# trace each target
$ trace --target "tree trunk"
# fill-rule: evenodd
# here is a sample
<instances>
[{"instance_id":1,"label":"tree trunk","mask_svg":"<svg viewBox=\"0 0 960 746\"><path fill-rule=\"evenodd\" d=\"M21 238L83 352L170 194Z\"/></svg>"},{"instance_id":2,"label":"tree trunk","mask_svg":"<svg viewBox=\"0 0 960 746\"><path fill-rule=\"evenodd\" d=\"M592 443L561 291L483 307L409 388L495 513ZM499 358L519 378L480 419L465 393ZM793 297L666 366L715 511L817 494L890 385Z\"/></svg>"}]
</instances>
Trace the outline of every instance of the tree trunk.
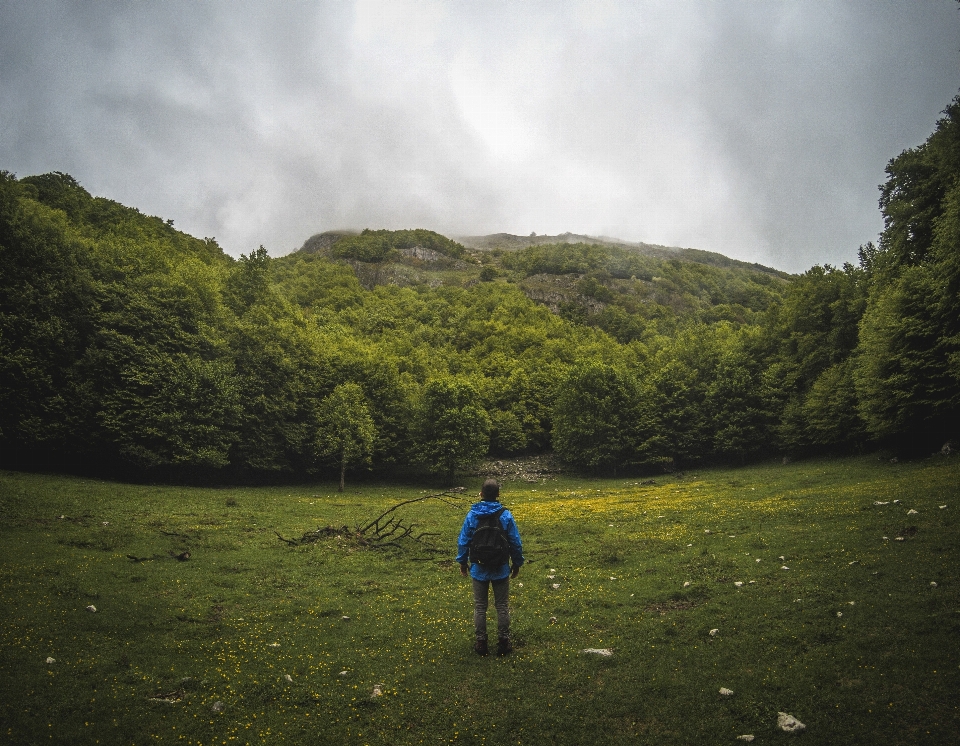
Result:
<instances>
[{"instance_id":1,"label":"tree trunk","mask_svg":"<svg viewBox=\"0 0 960 746\"><path fill-rule=\"evenodd\" d=\"M340 476L339 489L338 491L342 493L344 490L345 475L346 461L345 452L341 459L341 465Z\"/></svg>"}]
</instances>

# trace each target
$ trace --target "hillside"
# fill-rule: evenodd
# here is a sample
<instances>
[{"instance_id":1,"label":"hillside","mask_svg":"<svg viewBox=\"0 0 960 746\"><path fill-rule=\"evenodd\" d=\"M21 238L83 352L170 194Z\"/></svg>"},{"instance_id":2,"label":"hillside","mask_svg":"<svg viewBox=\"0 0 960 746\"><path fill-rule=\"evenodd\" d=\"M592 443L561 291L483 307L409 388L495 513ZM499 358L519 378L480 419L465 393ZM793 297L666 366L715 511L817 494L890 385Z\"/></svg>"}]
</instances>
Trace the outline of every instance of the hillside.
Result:
<instances>
[{"instance_id":1,"label":"hillside","mask_svg":"<svg viewBox=\"0 0 960 746\"><path fill-rule=\"evenodd\" d=\"M451 240L428 231L367 231L361 233L334 231L311 236L299 251L279 261L295 262L298 255L317 255L349 264L363 287L369 290L377 286L426 287L454 286L469 287L478 282L504 282L517 285L526 296L572 322L602 328L624 343L641 337L644 329L652 323L661 332L669 332L677 322L686 319L709 323L722 320L749 324L781 297L792 276L761 265L738 261L716 253L565 233L557 236L516 236L504 233Z\"/></svg>"}]
</instances>

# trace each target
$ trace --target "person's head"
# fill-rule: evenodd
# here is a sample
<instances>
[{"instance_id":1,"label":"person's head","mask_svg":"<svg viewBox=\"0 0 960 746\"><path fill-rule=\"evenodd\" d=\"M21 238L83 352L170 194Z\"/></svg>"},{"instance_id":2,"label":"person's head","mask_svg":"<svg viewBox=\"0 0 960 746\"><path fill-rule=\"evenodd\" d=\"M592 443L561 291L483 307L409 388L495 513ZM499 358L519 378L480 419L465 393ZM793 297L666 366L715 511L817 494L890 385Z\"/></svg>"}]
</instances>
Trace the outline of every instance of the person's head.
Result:
<instances>
[{"instance_id":1,"label":"person's head","mask_svg":"<svg viewBox=\"0 0 960 746\"><path fill-rule=\"evenodd\" d=\"M481 488L481 496L484 501L497 501L499 498L499 483L493 478L485 480Z\"/></svg>"}]
</instances>

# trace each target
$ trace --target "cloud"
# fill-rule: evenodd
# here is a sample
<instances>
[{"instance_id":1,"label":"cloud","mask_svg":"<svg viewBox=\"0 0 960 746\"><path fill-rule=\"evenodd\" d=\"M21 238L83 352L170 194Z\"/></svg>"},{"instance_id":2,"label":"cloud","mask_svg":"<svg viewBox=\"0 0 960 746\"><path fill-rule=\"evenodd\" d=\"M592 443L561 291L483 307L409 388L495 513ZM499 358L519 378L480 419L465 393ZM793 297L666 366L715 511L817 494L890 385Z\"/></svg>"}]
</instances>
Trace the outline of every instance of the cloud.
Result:
<instances>
[{"instance_id":1,"label":"cloud","mask_svg":"<svg viewBox=\"0 0 960 746\"><path fill-rule=\"evenodd\" d=\"M275 255L293 250L315 231L344 227L428 227L450 235L571 231L707 249L800 272L814 263L847 261L882 228L876 192L888 159L927 138L940 111L956 93L960 16L950 0L913 4L874 0L858 2L604 2L528 3L358 2L350 3L171 2L162 4L56 3L5 4L0 11L0 167L22 174L68 171L93 192L162 216L197 236L214 236L234 256L263 244Z\"/></svg>"}]
</instances>

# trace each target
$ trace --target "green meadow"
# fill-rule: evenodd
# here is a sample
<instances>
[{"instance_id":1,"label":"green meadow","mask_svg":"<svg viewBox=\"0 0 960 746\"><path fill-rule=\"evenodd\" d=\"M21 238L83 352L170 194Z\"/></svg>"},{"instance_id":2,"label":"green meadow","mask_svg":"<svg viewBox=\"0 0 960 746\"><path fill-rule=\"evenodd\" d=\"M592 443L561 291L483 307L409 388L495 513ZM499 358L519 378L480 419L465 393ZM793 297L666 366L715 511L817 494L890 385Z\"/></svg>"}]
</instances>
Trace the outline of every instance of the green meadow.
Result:
<instances>
[{"instance_id":1,"label":"green meadow","mask_svg":"<svg viewBox=\"0 0 960 746\"><path fill-rule=\"evenodd\" d=\"M570 477L503 484L502 496L520 526L527 562L511 589L515 654L482 658L473 654L470 591L453 560L461 519L482 479L463 477L464 495L411 503L395 513L432 536L371 550L347 531L320 531L316 541L296 546L283 542L319 528L361 525L398 502L437 492L428 485L357 483L341 494L329 483L262 488L154 486L12 472L0 472L0 604L0 741L13 744L234 744L257 743L440 744L744 743L737 736L752 735L755 743L864 744L960 743L960 460L949 456L896 464L871 456L691 472L645 480ZM791 714L807 726L799 736L777 729L778 711Z\"/></svg>"}]
</instances>

